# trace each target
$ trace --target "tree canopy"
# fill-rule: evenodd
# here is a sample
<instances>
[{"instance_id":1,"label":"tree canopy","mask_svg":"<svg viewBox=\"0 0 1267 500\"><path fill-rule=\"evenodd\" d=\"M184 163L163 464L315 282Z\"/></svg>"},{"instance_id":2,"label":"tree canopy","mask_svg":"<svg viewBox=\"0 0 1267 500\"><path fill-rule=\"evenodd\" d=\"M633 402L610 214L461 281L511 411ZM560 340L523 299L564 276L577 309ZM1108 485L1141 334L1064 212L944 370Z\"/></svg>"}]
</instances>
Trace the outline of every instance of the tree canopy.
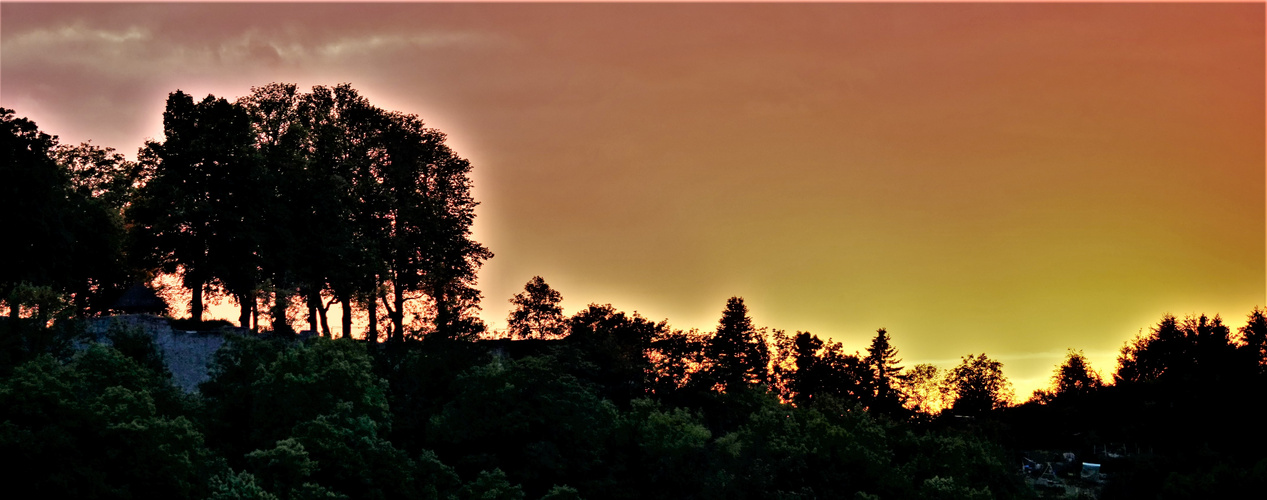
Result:
<instances>
[{"instance_id":1,"label":"tree canopy","mask_svg":"<svg viewBox=\"0 0 1267 500\"><path fill-rule=\"evenodd\" d=\"M141 156L153 172L152 178L142 187L128 213L129 220L135 225L138 245L134 250L146 256L164 272L180 274L183 286L191 291L191 318L200 322L204 312L204 292L215 283L233 292L254 285L239 283L257 264L259 249L246 243L254 233L244 223L251 221L249 214L262 208L259 204L263 198L254 192L260 187L258 171L260 162L255 153L250 118L241 107L210 96L197 103L190 95L177 91L169 96L164 114L164 143L148 142Z\"/></svg>"},{"instance_id":2,"label":"tree canopy","mask_svg":"<svg viewBox=\"0 0 1267 500\"><path fill-rule=\"evenodd\" d=\"M741 297L731 297L727 302L715 334L711 338L705 348L705 355L710 366L709 373L717 385L724 391L735 390L750 384L764 383L766 380L770 354L763 332L754 327L746 306Z\"/></svg>"},{"instance_id":3,"label":"tree canopy","mask_svg":"<svg viewBox=\"0 0 1267 500\"><path fill-rule=\"evenodd\" d=\"M952 410L968 415L980 415L1010 404L1013 394L1010 383L1002 373L1002 363L991 359L983 353L979 355L970 354L962 357L962 362L948 372L948 380L955 394Z\"/></svg>"},{"instance_id":4,"label":"tree canopy","mask_svg":"<svg viewBox=\"0 0 1267 500\"><path fill-rule=\"evenodd\" d=\"M446 146L444 133L426 127L418 116L382 110L371 105L350 86L316 87L306 95L291 84L273 84L257 88L234 104L211 95L199 102L180 91L170 94L164 116L165 140L147 144L141 155L149 176L127 213L136 229L136 251L163 272L179 272L192 295L191 314L196 321L202 317L204 291L217 289L235 298L241 307L239 323L247 328L260 299L272 300L268 310L275 330L292 331L291 304L307 310L308 329L331 335L325 312L334 301L343 305L343 336L349 336L356 304L369 314L369 337L376 340L383 325L387 340L400 341L411 335L463 336L483 331L477 316L480 293L475 287L476 271L492 254L469 234L477 203L471 198L470 164Z\"/></svg>"},{"instance_id":5,"label":"tree canopy","mask_svg":"<svg viewBox=\"0 0 1267 500\"><path fill-rule=\"evenodd\" d=\"M1236 348L1230 336L1230 331L1217 315L1212 319L1202 315L1195 317L1190 316L1181 321L1168 314L1146 334L1142 334L1122 347L1118 360L1119 365L1114 377L1116 384L1132 384L1156 382L1191 383L1215 382L1214 378L1221 378L1227 367L1252 365L1237 362Z\"/></svg>"},{"instance_id":6,"label":"tree canopy","mask_svg":"<svg viewBox=\"0 0 1267 500\"><path fill-rule=\"evenodd\" d=\"M515 338L551 338L559 336L565 332L566 324L561 305L562 295L551 287L539 276L535 276L524 286L524 291L509 299L514 308L508 318L508 333Z\"/></svg>"},{"instance_id":7,"label":"tree canopy","mask_svg":"<svg viewBox=\"0 0 1267 500\"><path fill-rule=\"evenodd\" d=\"M1092 393L1103 387L1104 383L1099 373L1090 368L1090 363L1081 350L1075 350L1071 348L1067 353L1064 362L1055 369L1050 389L1036 391L1032 397L1038 400L1048 401L1058 398L1072 398L1083 397Z\"/></svg>"},{"instance_id":8,"label":"tree canopy","mask_svg":"<svg viewBox=\"0 0 1267 500\"><path fill-rule=\"evenodd\" d=\"M10 263L0 267L0 296L9 310L10 321L16 322L25 306L40 323L52 319L61 308L54 303L68 303L81 315L103 313L127 284L129 268L124 261L124 226L119 210L126 195L130 166L115 156L91 146L65 147L59 145L56 137L40 131L34 122L15 116L13 110L0 108L0 194L0 208L9 220L5 250Z\"/></svg>"}]
</instances>

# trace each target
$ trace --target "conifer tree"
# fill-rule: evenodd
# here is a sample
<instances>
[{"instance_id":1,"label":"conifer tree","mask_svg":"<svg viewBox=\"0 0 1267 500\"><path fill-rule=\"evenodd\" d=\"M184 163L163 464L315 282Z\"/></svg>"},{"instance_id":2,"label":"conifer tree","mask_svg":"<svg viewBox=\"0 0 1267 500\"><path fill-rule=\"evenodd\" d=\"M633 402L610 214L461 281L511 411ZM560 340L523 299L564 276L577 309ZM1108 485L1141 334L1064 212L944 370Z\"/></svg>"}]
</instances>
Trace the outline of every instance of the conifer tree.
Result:
<instances>
[{"instance_id":1,"label":"conifer tree","mask_svg":"<svg viewBox=\"0 0 1267 500\"><path fill-rule=\"evenodd\" d=\"M715 335L711 338L706 348L706 356L711 364L710 373L715 382L725 393L750 384L764 383L767 378L770 355L763 333L754 327L741 297L731 297L728 301Z\"/></svg>"},{"instance_id":2,"label":"conifer tree","mask_svg":"<svg viewBox=\"0 0 1267 500\"><path fill-rule=\"evenodd\" d=\"M897 349L890 344L890 338L885 328L879 328L867 352L866 362L874 374L874 396L875 400L872 406L884 411L892 411L902 407L902 396L900 390L894 386L894 380L903 368L897 364L901 362L897 357Z\"/></svg>"},{"instance_id":3,"label":"conifer tree","mask_svg":"<svg viewBox=\"0 0 1267 500\"><path fill-rule=\"evenodd\" d=\"M1255 307L1248 316L1246 324L1238 330L1241 336L1240 350L1247 353L1246 357L1257 367L1260 373L1267 372L1267 311L1260 307Z\"/></svg>"}]
</instances>

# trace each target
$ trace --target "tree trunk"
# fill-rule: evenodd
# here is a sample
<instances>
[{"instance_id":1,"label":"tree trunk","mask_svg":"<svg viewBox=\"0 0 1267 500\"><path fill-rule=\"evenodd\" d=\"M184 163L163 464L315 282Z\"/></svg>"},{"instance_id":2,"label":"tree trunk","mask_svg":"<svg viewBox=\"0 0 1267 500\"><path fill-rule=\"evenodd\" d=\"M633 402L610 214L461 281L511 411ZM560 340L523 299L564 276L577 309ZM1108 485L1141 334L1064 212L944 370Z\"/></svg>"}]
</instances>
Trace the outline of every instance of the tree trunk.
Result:
<instances>
[{"instance_id":1,"label":"tree trunk","mask_svg":"<svg viewBox=\"0 0 1267 500\"><path fill-rule=\"evenodd\" d=\"M383 294L377 298L382 301L382 306L387 312L389 319L388 331L385 334L385 339L386 343L391 343L394 339L394 335L395 315L392 310L386 294Z\"/></svg>"},{"instance_id":2,"label":"tree trunk","mask_svg":"<svg viewBox=\"0 0 1267 500\"><path fill-rule=\"evenodd\" d=\"M371 295L368 308L369 320L369 327L367 335L367 341L370 343L377 343L378 339L377 319L378 315L377 308L377 291L378 281L376 277L374 291Z\"/></svg>"},{"instance_id":3,"label":"tree trunk","mask_svg":"<svg viewBox=\"0 0 1267 500\"><path fill-rule=\"evenodd\" d=\"M350 303L350 299L346 294L339 299L343 307L343 317L341 318L342 334L344 338L351 338L352 312L352 307Z\"/></svg>"},{"instance_id":4,"label":"tree trunk","mask_svg":"<svg viewBox=\"0 0 1267 500\"><path fill-rule=\"evenodd\" d=\"M319 302L320 300L318 293L310 289L306 295L308 310L308 320L309 330L316 332L320 331L318 323L317 312L320 306Z\"/></svg>"},{"instance_id":5,"label":"tree trunk","mask_svg":"<svg viewBox=\"0 0 1267 500\"><path fill-rule=\"evenodd\" d=\"M251 328L251 314L254 305L254 301L250 294L240 294L238 298L240 310L239 317L239 323L241 328L247 329Z\"/></svg>"},{"instance_id":6,"label":"tree trunk","mask_svg":"<svg viewBox=\"0 0 1267 500\"><path fill-rule=\"evenodd\" d=\"M203 296L203 284L200 280L195 286L191 287L191 319L196 322L201 322L204 311Z\"/></svg>"},{"instance_id":7,"label":"tree trunk","mask_svg":"<svg viewBox=\"0 0 1267 500\"><path fill-rule=\"evenodd\" d=\"M259 313L259 309L257 301L252 300L251 307L251 318L252 322L251 327L251 331L254 333L258 333L259 324L258 323Z\"/></svg>"},{"instance_id":8,"label":"tree trunk","mask_svg":"<svg viewBox=\"0 0 1267 500\"><path fill-rule=\"evenodd\" d=\"M279 290L275 294L272 309L270 312L271 318L271 325L274 332L287 335L294 334L293 327L289 324L287 316L287 311L289 307L290 296L288 291Z\"/></svg>"},{"instance_id":9,"label":"tree trunk","mask_svg":"<svg viewBox=\"0 0 1267 500\"><path fill-rule=\"evenodd\" d=\"M327 314L331 304L325 304L321 302L321 299L318 295L319 314L322 336L329 338L333 338L331 332L328 321L328 316Z\"/></svg>"},{"instance_id":10,"label":"tree trunk","mask_svg":"<svg viewBox=\"0 0 1267 500\"><path fill-rule=\"evenodd\" d=\"M392 313L393 324L394 328L394 335L397 342L403 342L403 307L404 299L403 288L398 284L394 287L394 303L395 309Z\"/></svg>"}]
</instances>

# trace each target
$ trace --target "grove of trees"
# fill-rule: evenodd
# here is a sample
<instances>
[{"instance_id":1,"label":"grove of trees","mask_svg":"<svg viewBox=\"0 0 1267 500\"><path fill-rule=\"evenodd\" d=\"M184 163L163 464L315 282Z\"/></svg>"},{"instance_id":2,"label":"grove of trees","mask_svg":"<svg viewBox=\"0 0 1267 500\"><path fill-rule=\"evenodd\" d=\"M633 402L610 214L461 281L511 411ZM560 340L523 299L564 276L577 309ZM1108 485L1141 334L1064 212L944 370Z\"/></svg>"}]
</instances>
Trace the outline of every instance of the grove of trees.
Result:
<instances>
[{"instance_id":1,"label":"grove of trees","mask_svg":"<svg viewBox=\"0 0 1267 500\"><path fill-rule=\"evenodd\" d=\"M349 86L317 87L307 94L288 84L269 84L234 102L208 95L200 101L178 90L169 96L163 117L164 140L148 142L132 164L110 150L91 146L65 147L5 109L5 210L20 222L17 263L0 276L0 292L14 317L26 306L47 316L22 296L24 287L45 287L68 299L84 314L101 314L132 282L149 282L158 273L176 274L190 293L191 319L201 321L207 292L229 296L240 305L239 326L258 329L261 309L274 331L294 331L293 309L307 310L307 328L332 336L326 313L335 302L343 308L340 336L351 336L354 316L368 314L368 338L399 342L409 335L470 336L484 329L476 314L481 296L475 285L476 270L493 254L469 236L476 203L471 196L470 164L446 146L444 133L426 127L417 116L379 110Z\"/></svg>"}]
</instances>

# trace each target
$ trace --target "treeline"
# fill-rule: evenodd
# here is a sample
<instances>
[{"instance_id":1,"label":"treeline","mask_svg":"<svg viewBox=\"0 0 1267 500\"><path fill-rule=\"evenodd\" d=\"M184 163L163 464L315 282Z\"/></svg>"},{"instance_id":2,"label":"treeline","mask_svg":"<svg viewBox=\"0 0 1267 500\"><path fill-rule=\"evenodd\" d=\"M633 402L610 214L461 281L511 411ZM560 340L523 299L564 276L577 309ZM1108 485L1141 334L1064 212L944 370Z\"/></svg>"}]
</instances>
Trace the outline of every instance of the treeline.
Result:
<instances>
[{"instance_id":1,"label":"treeline","mask_svg":"<svg viewBox=\"0 0 1267 500\"><path fill-rule=\"evenodd\" d=\"M625 316L608 306L591 305L568 319L561 310L562 295L537 275L509 301L514 306L507 319L506 339L565 339L605 329L615 331L624 341L625 358L638 359L641 369L628 372L623 378L644 377L649 381L645 390L663 396L683 391L694 394L758 385L766 388L783 401L803 407L825 397L858 404L872 412L899 420L912 419L926 420L946 409L965 416L981 415L1008 406L1014 398L1010 384L1002 371L1002 364L982 354L964 356L960 365L947 370L925 363L908 370L901 366L897 349L885 327L878 329L865 353L846 353L841 343L823 339L811 333L756 328L741 297L729 298L715 332L683 331L670 328L666 322L653 323L635 314L627 327L616 327ZM629 366L631 361L601 357L594 361Z\"/></svg>"},{"instance_id":2,"label":"treeline","mask_svg":"<svg viewBox=\"0 0 1267 500\"><path fill-rule=\"evenodd\" d=\"M62 145L11 110L0 110L3 125L4 189L0 211L10 218L16 253L0 275L0 295L11 316L97 315L105 312L129 284L150 282L160 273L176 274L191 294L191 319L202 320L206 293L230 296L240 305L239 326L257 329L261 311L274 331L292 331L291 304L306 309L310 326L320 324L323 335L351 336L353 316L367 314L368 338L399 342L409 335L469 336L484 330L476 314L481 296L475 286L476 270L493 254L469 236L476 203L471 196L470 163L446 147L444 133L426 127L418 117L376 108L349 86L314 87L310 93L299 92L293 84L269 84L232 103L210 95L198 102L180 90L169 95L163 117L164 141L146 143L132 163L108 147ZM330 328L326 312L336 303L343 309L341 329Z\"/></svg>"},{"instance_id":3,"label":"treeline","mask_svg":"<svg viewBox=\"0 0 1267 500\"><path fill-rule=\"evenodd\" d=\"M294 86L273 84L234 103L212 97L197 102L179 91L168 97L164 142L146 144L135 163L93 145L66 146L3 109L3 205L16 231L0 286L9 317L0 323L0 454L14 464L0 473L17 497L134 498L1019 498L1035 496L1018 470L1026 449L1062 450L1105 461L1105 498L1247 497L1267 486L1267 445L1257 427L1267 379L1267 320L1260 308L1234 333L1217 317L1165 318L1123 348L1112 378L1102 376L1075 350L1056 371L1052 386L1017 406L1000 362L972 353L949 370L927 364L904 367L889 332L881 327L864 353L809 333L756 327L741 297L728 299L714 332L684 331L606 306L591 305L569 317L562 314L562 295L536 277L513 299L506 339L474 341L481 331L474 271L492 254L471 239L470 165L443 146L443 136L414 117L375 109L347 85L298 93ZM106 313L123 287L174 272L191 291L195 321L206 292L237 297L241 323L261 335L229 335L198 394L174 389L160 352L143 333L115 327L104 346L88 341L80 318ZM322 325L322 338L297 340L287 310L306 308L310 325ZM366 343L351 341L354 313L367 314ZM344 309L342 328L330 328L324 314L336 303Z\"/></svg>"},{"instance_id":4,"label":"treeline","mask_svg":"<svg viewBox=\"0 0 1267 500\"><path fill-rule=\"evenodd\" d=\"M22 496L239 498L1027 498L1039 495L1024 483L1019 467L1026 450L1074 451L1083 461L1101 460L1110 477L1102 498L1248 497L1264 485L1266 457L1256 425L1265 379L1263 348L1267 319L1259 308L1235 335L1217 319L1166 317L1148 333L1126 345L1110 385L1074 350L1055 372L1052 387L1014 407L994 389L1005 384L996 361L972 354L939 381L950 399L946 410L930 415L910 394L919 370L897 367L897 351L882 328L866 352L849 354L809 333L787 335L755 327L741 299L731 298L714 332L686 332L605 306L592 305L572 316L534 315L524 338L460 342L436 336L386 349L347 339L297 339L292 335L229 335L198 394L183 394L170 384L161 355L147 334L115 327L107 336L113 347L93 344L75 353L64 340L0 368L0 453L14 458L7 482ZM76 331L63 325L40 335L68 340ZM519 302L510 317L531 318L529 300ZM542 339L538 327L554 328L554 337Z\"/></svg>"},{"instance_id":5,"label":"treeline","mask_svg":"<svg viewBox=\"0 0 1267 500\"><path fill-rule=\"evenodd\" d=\"M187 395L172 387L162 357L147 334L116 327L106 335L112 346L93 344L76 352L65 341L25 356L26 362L0 367L0 450L13 464L1 473L17 496L68 495L79 498L505 498L1023 498L1030 494L1014 471L1014 456L973 429L918 424L906 418L885 416L878 375L849 394L829 385L832 348L803 354L783 371L768 371L755 354L765 348L767 362L788 362L763 342L740 299L729 300L716 333L683 332L606 306L591 306L564 321L561 338L456 342L437 336L387 349L347 339L228 335L198 393ZM75 330L64 327L39 333L67 339ZM859 366L869 366L866 357L853 356Z\"/></svg>"},{"instance_id":6,"label":"treeline","mask_svg":"<svg viewBox=\"0 0 1267 500\"><path fill-rule=\"evenodd\" d=\"M1233 332L1219 317L1191 316L1181 319L1170 315L1123 346L1111 378L1094 371L1080 351L1070 351L1064 363L1056 369L1050 389L1037 391L1027 403L1002 414L1017 442L1029 447L1077 451L1080 456L1101 456L1112 475L1104 496L1128 498L1253 498L1267 487L1267 436L1261 430L1263 400L1267 402L1267 317L1261 307L1249 313L1246 325Z\"/></svg>"}]
</instances>

